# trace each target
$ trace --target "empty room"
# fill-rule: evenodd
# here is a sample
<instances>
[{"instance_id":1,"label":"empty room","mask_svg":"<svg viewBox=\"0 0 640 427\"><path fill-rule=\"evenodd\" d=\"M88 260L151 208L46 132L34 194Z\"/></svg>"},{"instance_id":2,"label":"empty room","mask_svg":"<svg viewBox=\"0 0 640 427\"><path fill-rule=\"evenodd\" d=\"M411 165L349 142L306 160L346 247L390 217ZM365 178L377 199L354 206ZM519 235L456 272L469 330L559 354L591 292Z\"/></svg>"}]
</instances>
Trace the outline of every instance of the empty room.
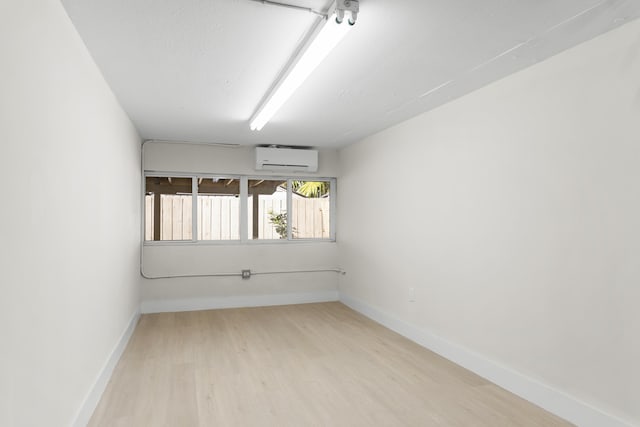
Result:
<instances>
[{"instance_id":1,"label":"empty room","mask_svg":"<svg viewBox=\"0 0 640 427\"><path fill-rule=\"evenodd\" d=\"M375 426L533 426L640 427L640 2L636 0L489 1L447 0L0 0L0 177L5 184L0 212L0 427Z\"/></svg>"}]
</instances>

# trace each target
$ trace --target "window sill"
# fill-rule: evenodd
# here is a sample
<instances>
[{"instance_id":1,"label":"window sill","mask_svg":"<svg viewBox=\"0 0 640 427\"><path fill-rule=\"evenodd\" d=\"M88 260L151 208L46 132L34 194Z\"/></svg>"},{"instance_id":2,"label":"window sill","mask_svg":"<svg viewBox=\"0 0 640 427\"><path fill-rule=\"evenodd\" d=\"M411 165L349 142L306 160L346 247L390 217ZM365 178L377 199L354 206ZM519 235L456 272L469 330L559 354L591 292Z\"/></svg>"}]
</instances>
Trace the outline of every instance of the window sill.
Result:
<instances>
[{"instance_id":1,"label":"window sill","mask_svg":"<svg viewBox=\"0 0 640 427\"><path fill-rule=\"evenodd\" d=\"M208 241L144 241L142 246L224 246L244 246L267 245L281 245L312 244L333 243L337 240L327 239L297 239L293 240L277 239L264 239L260 240L250 240L246 241L234 240Z\"/></svg>"}]
</instances>

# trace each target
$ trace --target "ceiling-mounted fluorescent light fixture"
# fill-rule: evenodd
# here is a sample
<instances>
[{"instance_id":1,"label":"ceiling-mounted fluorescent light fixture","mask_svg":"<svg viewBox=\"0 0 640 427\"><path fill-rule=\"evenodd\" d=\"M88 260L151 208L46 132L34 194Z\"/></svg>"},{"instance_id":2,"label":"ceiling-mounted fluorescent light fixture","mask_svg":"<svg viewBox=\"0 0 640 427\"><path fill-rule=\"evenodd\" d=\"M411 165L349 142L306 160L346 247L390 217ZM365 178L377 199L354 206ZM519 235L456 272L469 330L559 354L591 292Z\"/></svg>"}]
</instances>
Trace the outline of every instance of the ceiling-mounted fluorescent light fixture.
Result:
<instances>
[{"instance_id":1,"label":"ceiling-mounted fluorescent light fixture","mask_svg":"<svg viewBox=\"0 0 640 427\"><path fill-rule=\"evenodd\" d=\"M327 17L319 18L299 48L289 62L275 84L264 98L250 121L251 130L261 130L264 126L290 97L295 91L349 31L356 21L359 10L359 0L337 0L330 9ZM345 14L349 15L348 22L344 22Z\"/></svg>"}]
</instances>

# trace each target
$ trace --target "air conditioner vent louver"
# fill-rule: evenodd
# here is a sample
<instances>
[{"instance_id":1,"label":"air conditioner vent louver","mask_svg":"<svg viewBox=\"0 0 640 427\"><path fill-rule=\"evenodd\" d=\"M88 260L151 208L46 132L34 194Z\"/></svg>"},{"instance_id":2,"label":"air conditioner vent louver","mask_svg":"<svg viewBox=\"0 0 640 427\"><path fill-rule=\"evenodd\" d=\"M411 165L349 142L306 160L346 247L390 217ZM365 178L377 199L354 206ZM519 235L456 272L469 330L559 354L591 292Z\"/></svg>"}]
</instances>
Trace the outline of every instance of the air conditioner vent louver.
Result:
<instances>
[{"instance_id":1,"label":"air conditioner vent louver","mask_svg":"<svg viewBox=\"0 0 640 427\"><path fill-rule=\"evenodd\" d=\"M256 147L255 151L256 159L255 170L286 171L316 172L318 167L318 153L316 150L304 149L280 148L268 147Z\"/></svg>"}]
</instances>

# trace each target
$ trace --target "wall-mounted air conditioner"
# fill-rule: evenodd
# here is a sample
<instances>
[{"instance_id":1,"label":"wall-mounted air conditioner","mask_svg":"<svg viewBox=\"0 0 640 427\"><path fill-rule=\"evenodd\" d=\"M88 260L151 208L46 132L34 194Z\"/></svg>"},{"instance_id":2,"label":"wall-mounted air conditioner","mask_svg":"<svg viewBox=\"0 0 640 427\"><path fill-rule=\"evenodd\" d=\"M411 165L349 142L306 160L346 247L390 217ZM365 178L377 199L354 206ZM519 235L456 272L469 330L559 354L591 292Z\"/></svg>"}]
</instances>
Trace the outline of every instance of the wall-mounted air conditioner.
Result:
<instances>
[{"instance_id":1,"label":"wall-mounted air conditioner","mask_svg":"<svg viewBox=\"0 0 640 427\"><path fill-rule=\"evenodd\" d=\"M305 149L284 148L270 147L256 147L255 151L256 161L255 170L298 172L316 172L318 167L318 154L317 150Z\"/></svg>"}]
</instances>

